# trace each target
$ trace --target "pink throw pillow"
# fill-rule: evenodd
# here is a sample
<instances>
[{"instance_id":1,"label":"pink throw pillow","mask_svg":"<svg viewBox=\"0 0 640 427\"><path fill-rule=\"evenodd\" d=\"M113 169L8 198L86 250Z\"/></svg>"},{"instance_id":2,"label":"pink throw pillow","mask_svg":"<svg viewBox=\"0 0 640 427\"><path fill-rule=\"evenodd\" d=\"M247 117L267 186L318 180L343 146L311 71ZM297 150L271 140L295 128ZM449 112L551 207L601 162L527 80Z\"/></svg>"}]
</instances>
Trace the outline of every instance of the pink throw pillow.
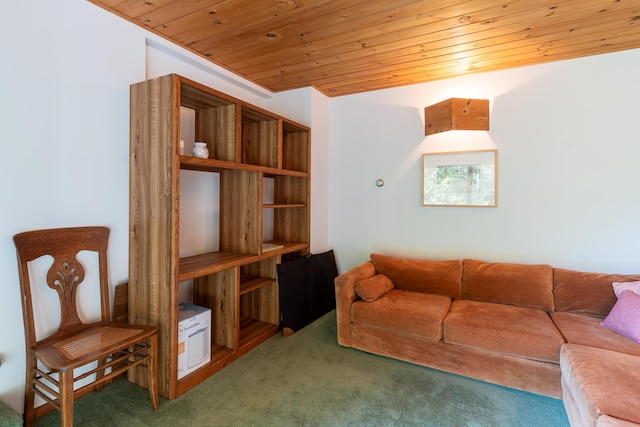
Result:
<instances>
[{"instance_id":1,"label":"pink throw pillow","mask_svg":"<svg viewBox=\"0 0 640 427\"><path fill-rule=\"evenodd\" d=\"M367 279L361 280L355 283L355 292L361 299L367 302L371 302L376 300L386 293L394 288L393 282L386 276L382 274L378 274Z\"/></svg>"},{"instance_id":2,"label":"pink throw pillow","mask_svg":"<svg viewBox=\"0 0 640 427\"><path fill-rule=\"evenodd\" d=\"M634 282L613 282L613 286L614 292L617 298L619 298L622 291L629 290L639 295L640 295L640 281L636 281Z\"/></svg>"},{"instance_id":3,"label":"pink throw pillow","mask_svg":"<svg viewBox=\"0 0 640 427\"><path fill-rule=\"evenodd\" d=\"M620 297L606 318L600 324L603 326L631 339L636 342L640 343L640 295L629 290L625 290L620 293Z\"/></svg>"}]
</instances>

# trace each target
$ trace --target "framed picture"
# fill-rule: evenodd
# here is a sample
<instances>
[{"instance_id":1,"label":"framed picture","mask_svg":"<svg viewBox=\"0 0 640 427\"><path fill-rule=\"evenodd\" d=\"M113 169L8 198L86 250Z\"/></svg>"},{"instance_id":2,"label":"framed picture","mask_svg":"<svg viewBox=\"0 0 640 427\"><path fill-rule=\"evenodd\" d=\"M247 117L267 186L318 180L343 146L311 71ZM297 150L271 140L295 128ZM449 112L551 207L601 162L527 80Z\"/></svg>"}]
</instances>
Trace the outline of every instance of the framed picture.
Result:
<instances>
[{"instance_id":1,"label":"framed picture","mask_svg":"<svg viewBox=\"0 0 640 427\"><path fill-rule=\"evenodd\" d=\"M485 150L436 153L423 153L423 206L497 207L497 149Z\"/></svg>"}]
</instances>

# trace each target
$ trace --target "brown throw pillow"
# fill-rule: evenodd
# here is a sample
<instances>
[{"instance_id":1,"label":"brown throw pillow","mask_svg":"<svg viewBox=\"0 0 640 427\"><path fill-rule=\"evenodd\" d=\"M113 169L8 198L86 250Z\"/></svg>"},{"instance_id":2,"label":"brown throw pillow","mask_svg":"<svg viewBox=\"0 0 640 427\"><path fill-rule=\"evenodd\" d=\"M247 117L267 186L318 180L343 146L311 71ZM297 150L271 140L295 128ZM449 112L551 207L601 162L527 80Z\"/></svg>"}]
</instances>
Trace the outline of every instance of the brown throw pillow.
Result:
<instances>
[{"instance_id":1,"label":"brown throw pillow","mask_svg":"<svg viewBox=\"0 0 640 427\"><path fill-rule=\"evenodd\" d=\"M358 281L355 284L355 292L361 299L367 302L371 302L376 300L386 293L394 288L393 282L386 276L382 274L378 274L370 278Z\"/></svg>"}]
</instances>

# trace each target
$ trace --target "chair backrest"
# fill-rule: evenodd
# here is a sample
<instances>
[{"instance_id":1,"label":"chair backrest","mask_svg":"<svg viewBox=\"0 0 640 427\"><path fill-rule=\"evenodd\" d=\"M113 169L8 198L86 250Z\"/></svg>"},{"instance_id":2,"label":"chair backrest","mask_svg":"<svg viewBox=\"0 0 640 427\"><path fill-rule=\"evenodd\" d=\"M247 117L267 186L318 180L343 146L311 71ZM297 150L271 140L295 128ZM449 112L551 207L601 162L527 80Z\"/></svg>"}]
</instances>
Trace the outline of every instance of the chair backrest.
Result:
<instances>
[{"instance_id":1,"label":"chair backrest","mask_svg":"<svg viewBox=\"0 0 640 427\"><path fill-rule=\"evenodd\" d=\"M110 310L107 259L109 229L105 227L75 227L30 231L14 235L14 241L17 252L22 299L25 334L28 348L34 347L37 343L34 323L31 278L29 272L29 263L47 254L53 258L53 263L46 276L47 285L58 293L60 304L60 324L57 331L50 336L64 335L68 331L77 331L84 326L78 314L77 300L78 288L85 276L84 266L77 259L77 253L85 250L96 252L98 256L99 278L101 305L101 320L92 324L110 322Z\"/></svg>"}]
</instances>

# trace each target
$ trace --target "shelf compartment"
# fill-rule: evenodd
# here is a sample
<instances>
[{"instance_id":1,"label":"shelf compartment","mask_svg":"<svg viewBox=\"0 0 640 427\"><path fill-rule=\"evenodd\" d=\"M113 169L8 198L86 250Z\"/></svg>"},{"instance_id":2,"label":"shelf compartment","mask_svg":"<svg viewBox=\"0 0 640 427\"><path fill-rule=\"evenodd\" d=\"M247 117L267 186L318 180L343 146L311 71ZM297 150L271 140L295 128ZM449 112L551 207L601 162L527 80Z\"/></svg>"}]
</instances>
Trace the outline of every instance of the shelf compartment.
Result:
<instances>
[{"instance_id":1,"label":"shelf compartment","mask_svg":"<svg viewBox=\"0 0 640 427\"><path fill-rule=\"evenodd\" d=\"M217 372L224 367L236 360L238 356L237 352L225 347L213 344L211 351L211 362L201 367L197 370L178 380L176 384L176 395L178 396L189 390L209 377Z\"/></svg>"},{"instance_id":2,"label":"shelf compartment","mask_svg":"<svg viewBox=\"0 0 640 427\"><path fill-rule=\"evenodd\" d=\"M253 291L262 287L268 285L272 284L275 280L274 278L265 277L249 275L243 275L240 279L240 295Z\"/></svg>"},{"instance_id":3,"label":"shelf compartment","mask_svg":"<svg viewBox=\"0 0 640 427\"><path fill-rule=\"evenodd\" d=\"M278 143L279 121L276 117L269 115L264 112L243 106L241 109L241 163L255 165L273 168L278 168Z\"/></svg>"},{"instance_id":4,"label":"shelf compartment","mask_svg":"<svg viewBox=\"0 0 640 427\"><path fill-rule=\"evenodd\" d=\"M309 129L284 120L282 128L282 169L299 171L304 172L309 172L310 167L309 142Z\"/></svg>"},{"instance_id":5,"label":"shelf compartment","mask_svg":"<svg viewBox=\"0 0 640 427\"><path fill-rule=\"evenodd\" d=\"M234 101L214 91L199 87L190 82L182 81L180 85L180 106L195 110L195 128L194 133L196 141L206 142L209 150L209 158L232 162L236 161L236 137L235 128L237 107Z\"/></svg>"},{"instance_id":6,"label":"shelf compartment","mask_svg":"<svg viewBox=\"0 0 640 427\"><path fill-rule=\"evenodd\" d=\"M244 353L277 333L280 328L278 325L246 317L240 319L240 332L239 347L241 352Z\"/></svg>"},{"instance_id":7,"label":"shelf compartment","mask_svg":"<svg viewBox=\"0 0 640 427\"><path fill-rule=\"evenodd\" d=\"M239 170L226 170L221 173L220 185L221 189L220 224L220 250L238 252L257 255L260 250L261 238L259 234L261 209L260 208L261 178L258 172Z\"/></svg>"},{"instance_id":8,"label":"shelf compartment","mask_svg":"<svg viewBox=\"0 0 640 427\"><path fill-rule=\"evenodd\" d=\"M301 205L305 205L308 203L309 187L309 179L292 176L274 176L274 204L281 205L288 205L292 204Z\"/></svg>"},{"instance_id":9,"label":"shelf compartment","mask_svg":"<svg viewBox=\"0 0 640 427\"><path fill-rule=\"evenodd\" d=\"M305 207L294 207L296 208L278 209L274 209L274 241L298 242L300 243L309 241L309 210Z\"/></svg>"},{"instance_id":10,"label":"shelf compartment","mask_svg":"<svg viewBox=\"0 0 640 427\"><path fill-rule=\"evenodd\" d=\"M185 170L180 173L179 186L180 192L178 226L178 251L180 258L203 253L219 251L220 219L220 173Z\"/></svg>"},{"instance_id":11,"label":"shelf compartment","mask_svg":"<svg viewBox=\"0 0 640 427\"><path fill-rule=\"evenodd\" d=\"M236 310L236 288L237 268L231 268L194 279L194 304L211 309L211 328L212 332L211 343L217 345L227 348L231 350L236 348L235 322Z\"/></svg>"},{"instance_id":12,"label":"shelf compartment","mask_svg":"<svg viewBox=\"0 0 640 427\"><path fill-rule=\"evenodd\" d=\"M274 327L278 327L280 319L279 306L279 299L276 265L279 258L274 256L242 266L240 270L240 277L249 277L247 281L240 280L239 316L240 320L239 346L242 347L255 339L262 334Z\"/></svg>"}]
</instances>

